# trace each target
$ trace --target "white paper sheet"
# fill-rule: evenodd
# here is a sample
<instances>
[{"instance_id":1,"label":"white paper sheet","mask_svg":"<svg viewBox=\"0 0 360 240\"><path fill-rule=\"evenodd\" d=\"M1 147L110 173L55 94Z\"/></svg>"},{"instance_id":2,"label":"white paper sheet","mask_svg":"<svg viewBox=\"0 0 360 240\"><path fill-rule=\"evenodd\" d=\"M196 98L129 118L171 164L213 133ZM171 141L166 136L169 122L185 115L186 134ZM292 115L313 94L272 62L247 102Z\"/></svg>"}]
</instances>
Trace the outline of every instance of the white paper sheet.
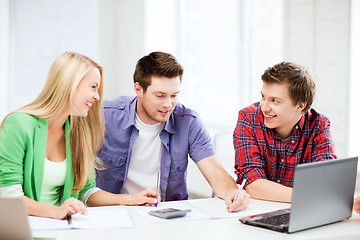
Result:
<instances>
[{"instance_id":1,"label":"white paper sheet","mask_svg":"<svg viewBox=\"0 0 360 240\"><path fill-rule=\"evenodd\" d=\"M241 217L253 215L265 212L263 210L250 204L248 206L245 210L237 212L233 212L231 213L227 212L226 207L225 201L222 200L217 198L210 198L208 199L198 199L190 201L189 204L190 204L199 209L208 213L211 217L212 218L222 218L237 217Z\"/></svg>"},{"instance_id":2,"label":"white paper sheet","mask_svg":"<svg viewBox=\"0 0 360 240\"><path fill-rule=\"evenodd\" d=\"M207 219L209 218L209 215L205 212L190 205L185 201L173 201L169 202L161 202L157 207L135 206L129 208L142 216L151 222L156 223L162 222L177 221L186 221L190 220ZM148 214L149 211L156 210L164 209L165 208L174 208L183 210L187 209L191 209L192 211L188 213L185 217L169 219L162 219Z\"/></svg>"},{"instance_id":3,"label":"white paper sheet","mask_svg":"<svg viewBox=\"0 0 360 240\"><path fill-rule=\"evenodd\" d=\"M218 218L239 217L247 216L261 213L266 212L261 209L254 206L250 205L244 211L233 213L228 213L226 210L226 206L224 201L220 199L216 198L207 198L205 199L201 199L185 201L177 201L161 202L158 207L152 207L138 206L130 207L130 209L139 214L151 222L156 223L170 222L177 221L186 221L204 219ZM152 210L164 209L165 208L174 208L183 210L188 209L193 210L184 217L169 219L164 219L153 216L147 213Z\"/></svg>"},{"instance_id":4,"label":"white paper sheet","mask_svg":"<svg viewBox=\"0 0 360 240\"><path fill-rule=\"evenodd\" d=\"M95 229L118 228L130 228L135 227L131 217L126 209L121 208L117 207L97 207L95 208L87 208L87 215L83 215L79 213L72 215L72 224L69 226L67 220L61 220L46 218L30 216L29 217L30 228L33 230L39 230L72 229Z\"/></svg>"},{"instance_id":5,"label":"white paper sheet","mask_svg":"<svg viewBox=\"0 0 360 240\"><path fill-rule=\"evenodd\" d=\"M67 220L62 220L47 218L31 216L28 217L31 230L53 230L66 229L70 229L70 227L68 224Z\"/></svg>"}]
</instances>

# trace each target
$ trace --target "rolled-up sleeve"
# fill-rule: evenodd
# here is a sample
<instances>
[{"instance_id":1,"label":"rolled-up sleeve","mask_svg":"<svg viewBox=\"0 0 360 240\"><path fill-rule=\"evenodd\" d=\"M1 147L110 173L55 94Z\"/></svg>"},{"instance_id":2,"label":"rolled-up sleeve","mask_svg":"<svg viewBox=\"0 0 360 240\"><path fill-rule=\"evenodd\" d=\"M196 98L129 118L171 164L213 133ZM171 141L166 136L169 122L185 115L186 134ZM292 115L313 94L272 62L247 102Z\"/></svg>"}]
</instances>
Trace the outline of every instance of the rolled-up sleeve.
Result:
<instances>
[{"instance_id":1,"label":"rolled-up sleeve","mask_svg":"<svg viewBox=\"0 0 360 240\"><path fill-rule=\"evenodd\" d=\"M97 187L93 187L83 192L79 193L79 200L82 201L87 207L86 203L89 197L93 194L102 189L99 188Z\"/></svg>"},{"instance_id":2,"label":"rolled-up sleeve","mask_svg":"<svg viewBox=\"0 0 360 240\"><path fill-rule=\"evenodd\" d=\"M0 197L4 197L13 198L21 196L25 195L24 194L22 186L19 184L15 184L10 186L0 187Z\"/></svg>"},{"instance_id":3,"label":"rolled-up sleeve","mask_svg":"<svg viewBox=\"0 0 360 240\"><path fill-rule=\"evenodd\" d=\"M264 163L261 157L259 148L258 143L254 135L254 130L250 120L244 113L244 112L240 110L236 127L233 136L233 140L235 152L235 172L238 177L237 183L241 183L244 178L246 179L246 185L251 183L258 179L266 179L264 168Z\"/></svg>"},{"instance_id":4,"label":"rolled-up sleeve","mask_svg":"<svg viewBox=\"0 0 360 240\"><path fill-rule=\"evenodd\" d=\"M314 139L312 147L313 147L312 156L314 162L337 158L335 154L335 149L330 129L330 122L327 118L323 118L320 124L317 125L321 128L314 138Z\"/></svg>"},{"instance_id":5,"label":"rolled-up sleeve","mask_svg":"<svg viewBox=\"0 0 360 240\"><path fill-rule=\"evenodd\" d=\"M23 163L26 149L27 148L26 144L28 136L23 128L19 118L16 117L16 114L12 114L6 119L0 133L0 187L7 186L15 185L16 184L23 185L23 172L24 167Z\"/></svg>"}]
</instances>

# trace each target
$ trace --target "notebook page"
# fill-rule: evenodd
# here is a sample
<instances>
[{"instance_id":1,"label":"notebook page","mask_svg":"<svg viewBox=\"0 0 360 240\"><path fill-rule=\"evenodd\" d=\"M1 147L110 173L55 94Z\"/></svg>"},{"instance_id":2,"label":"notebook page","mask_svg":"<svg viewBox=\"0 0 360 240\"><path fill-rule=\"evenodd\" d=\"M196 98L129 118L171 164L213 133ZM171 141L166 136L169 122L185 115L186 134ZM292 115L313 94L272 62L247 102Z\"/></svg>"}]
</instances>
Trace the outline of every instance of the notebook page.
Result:
<instances>
[{"instance_id":1,"label":"notebook page","mask_svg":"<svg viewBox=\"0 0 360 240\"><path fill-rule=\"evenodd\" d=\"M71 227L66 220L62 220L40 217L28 216L31 230L57 230L74 228L79 229L95 229L118 228L131 228L135 226L131 217L127 209L122 208L114 206L115 207L99 207L87 208L87 214L85 215L79 213L72 215L72 222Z\"/></svg>"},{"instance_id":2,"label":"notebook page","mask_svg":"<svg viewBox=\"0 0 360 240\"><path fill-rule=\"evenodd\" d=\"M237 212L233 212L231 213L227 212L226 207L225 201L218 198L208 198L204 199L197 199L189 201L188 205L192 205L197 208L207 213L212 217L210 218L220 218L241 217L248 216L266 212L264 210L260 208L250 204L248 206L245 210Z\"/></svg>"},{"instance_id":3,"label":"notebook page","mask_svg":"<svg viewBox=\"0 0 360 240\"><path fill-rule=\"evenodd\" d=\"M67 220L61 220L49 218L39 217L32 216L28 216L29 224L30 224L30 228L32 231L41 230L53 230L70 229L70 227L68 224Z\"/></svg>"},{"instance_id":4,"label":"notebook page","mask_svg":"<svg viewBox=\"0 0 360 240\"><path fill-rule=\"evenodd\" d=\"M94 208L87 208L87 215L79 214L80 213L72 215L72 223L71 227L78 229L95 229L118 228L130 228L135 227L131 217L126 209L121 208L117 207L96 207Z\"/></svg>"}]
</instances>

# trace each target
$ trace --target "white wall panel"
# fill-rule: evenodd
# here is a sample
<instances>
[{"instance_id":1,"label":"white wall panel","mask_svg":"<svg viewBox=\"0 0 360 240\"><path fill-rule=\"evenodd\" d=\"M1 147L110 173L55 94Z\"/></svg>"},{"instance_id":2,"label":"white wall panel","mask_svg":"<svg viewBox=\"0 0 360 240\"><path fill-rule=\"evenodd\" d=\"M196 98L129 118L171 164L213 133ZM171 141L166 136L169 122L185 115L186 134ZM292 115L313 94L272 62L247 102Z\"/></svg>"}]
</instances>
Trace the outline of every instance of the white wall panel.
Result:
<instances>
[{"instance_id":1,"label":"white wall panel","mask_svg":"<svg viewBox=\"0 0 360 240\"><path fill-rule=\"evenodd\" d=\"M285 23L286 27L285 40L285 59L293 61L308 67L314 76L317 87L315 103L313 107L321 113L329 117L332 124L332 129L333 137L335 142L336 152L339 157L347 155L348 132L347 125L348 121L349 103L349 74L350 44L350 0L288 0L285 7L286 17Z\"/></svg>"}]
</instances>

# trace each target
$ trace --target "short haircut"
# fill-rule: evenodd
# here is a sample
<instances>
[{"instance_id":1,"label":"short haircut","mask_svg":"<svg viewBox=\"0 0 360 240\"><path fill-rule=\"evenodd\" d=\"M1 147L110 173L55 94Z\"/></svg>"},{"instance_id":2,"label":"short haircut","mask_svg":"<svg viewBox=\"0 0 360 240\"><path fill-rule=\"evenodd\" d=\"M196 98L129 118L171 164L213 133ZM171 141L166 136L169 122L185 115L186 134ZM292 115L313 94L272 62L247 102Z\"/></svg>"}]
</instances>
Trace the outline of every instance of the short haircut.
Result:
<instances>
[{"instance_id":1,"label":"short haircut","mask_svg":"<svg viewBox=\"0 0 360 240\"><path fill-rule=\"evenodd\" d=\"M312 76L307 69L297 64L290 62L282 62L280 63L268 68L261 77L263 82L268 83L275 83L279 84L284 83L288 84L289 88L289 94L295 105L301 102L306 104L305 108L303 109L303 113L305 113L310 109L315 97L316 86Z\"/></svg>"},{"instance_id":2,"label":"short haircut","mask_svg":"<svg viewBox=\"0 0 360 240\"><path fill-rule=\"evenodd\" d=\"M138 82L143 89L145 93L148 86L151 85L151 77L153 76L170 78L179 77L182 82L183 69L181 65L179 64L174 56L168 53L160 52L153 52L143 57L137 62L135 70L133 77L134 83Z\"/></svg>"}]
</instances>

